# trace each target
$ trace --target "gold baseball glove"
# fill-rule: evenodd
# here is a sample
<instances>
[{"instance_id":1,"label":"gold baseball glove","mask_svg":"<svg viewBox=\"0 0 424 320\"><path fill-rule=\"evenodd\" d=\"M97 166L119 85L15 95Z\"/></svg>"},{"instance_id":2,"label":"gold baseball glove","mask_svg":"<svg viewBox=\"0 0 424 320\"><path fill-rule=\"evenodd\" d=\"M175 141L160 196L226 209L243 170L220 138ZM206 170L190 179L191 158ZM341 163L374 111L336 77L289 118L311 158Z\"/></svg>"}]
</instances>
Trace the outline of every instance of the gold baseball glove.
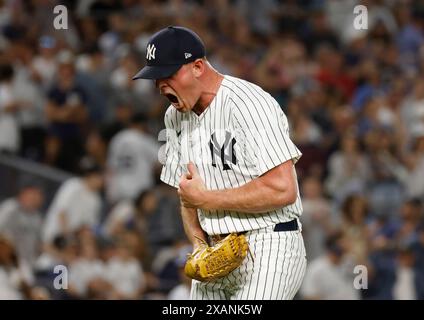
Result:
<instances>
[{"instance_id":1,"label":"gold baseball glove","mask_svg":"<svg viewBox=\"0 0 424 320\"><path fill-rule=\"evenodd\" d=\"M249 250L248 242L243 234L231 233L223 239L218 242L214 245L210 246L204 241L193 253L188 256L184 271L187 276L193 279L206 282L221 278L227 275L241 265Z\"/></svg>"}]
</instances>

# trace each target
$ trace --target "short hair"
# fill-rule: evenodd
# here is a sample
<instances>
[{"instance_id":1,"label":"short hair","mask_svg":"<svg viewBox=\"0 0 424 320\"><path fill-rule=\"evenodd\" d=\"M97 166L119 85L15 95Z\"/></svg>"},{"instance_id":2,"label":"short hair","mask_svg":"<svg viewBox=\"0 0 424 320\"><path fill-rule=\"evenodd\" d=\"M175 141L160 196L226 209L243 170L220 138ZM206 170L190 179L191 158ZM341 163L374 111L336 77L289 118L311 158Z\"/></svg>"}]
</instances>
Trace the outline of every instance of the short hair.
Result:
<instances>
[{"instance_id":1,"label":"short hair","mask_svg":"<svg viewBox=\"0 0 424 320\"><path fill-rule=\"evenodd\" d=\"M26 175L19 178L17 184L17 188L18 192L21 192L28 189L37 189L42 190L43 188L42 181L34 177L31 177Z\"/></svg>"}]
</instances>

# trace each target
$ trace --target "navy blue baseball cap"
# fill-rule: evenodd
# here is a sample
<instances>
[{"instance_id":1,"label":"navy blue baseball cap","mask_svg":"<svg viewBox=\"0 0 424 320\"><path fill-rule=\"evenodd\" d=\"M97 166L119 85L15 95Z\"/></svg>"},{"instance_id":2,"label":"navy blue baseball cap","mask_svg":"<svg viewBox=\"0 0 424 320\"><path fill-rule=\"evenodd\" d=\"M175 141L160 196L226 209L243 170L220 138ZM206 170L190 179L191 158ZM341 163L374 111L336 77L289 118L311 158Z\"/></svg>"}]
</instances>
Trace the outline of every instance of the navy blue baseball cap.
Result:
<instances>
[{"instance_id":1,"label":"navy blue baseball cap","mask_svg":"<svg viewBox=\"0 0 424 320\"><path fill-rule=\"evenodd\" d=\"M205 57L206 53L204 44L198 35L190 29L178 26L170 26L159 31L152 36L149 41L146 50L146 66L139 71L133 78L133 80L140 79L159 79L168 78L178 71L181 66L197 59Z\"/></svg>"}]
</instances>

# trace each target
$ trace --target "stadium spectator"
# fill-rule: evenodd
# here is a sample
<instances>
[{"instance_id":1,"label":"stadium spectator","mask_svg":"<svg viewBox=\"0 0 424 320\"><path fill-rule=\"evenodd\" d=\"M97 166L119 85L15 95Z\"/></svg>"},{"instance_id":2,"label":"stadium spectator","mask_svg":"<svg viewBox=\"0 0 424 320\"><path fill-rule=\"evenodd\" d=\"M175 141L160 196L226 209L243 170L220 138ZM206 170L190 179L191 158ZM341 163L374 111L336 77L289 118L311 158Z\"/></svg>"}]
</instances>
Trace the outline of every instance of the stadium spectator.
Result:
<instances>
[{"instance_id":1,"label":"stadium spectator","mask_svg":"<svg viewBox=\"0 0 424 320\"><path fill-rule=\"evenodd\" d=\"M188 246L181 247L175 260L175 263L178 269L178 273L180 278L181 283L176 286L172 288L167 297L168 300L190 300L191 279L186 276L184 272L184 268L187 256L187 254L191 254L192 248L190 245Z\"/></svg>"},{"instance_id":2,"label":"stadium spectator","mask_svg":"<svg viewBox=\"0 0 424 320\"><path fill-rule=\"evenodd\" d=\"M91 158L85 158L80 161L80 170L81 176L72 178L64 182L56 194L48 210L44 225L43 238L44 242L51 243L55 237L62 235L66 236L77 230L82 226L96 227L99 223L101 206L101 201L99 192L103 186L103 171Z\"/></svg>"},{"instance_id":3,"label":"stadium spectator","mask_svg":"<svg viewBox=\"0 0 424 320\"><path fill-rule=\"evenodd\" d=\"M33 279L31 274L31 271L21 264L17 256L17 254L13 245L8 239L0 235L0 300L12 300L31 299L32 295L32 288L30 284Z\"/></svg>"},{"instance_id":4,"label":"stadium spectator","mask_svg":"<svg viewBox=\"0 0 424 320\"><path fill-rule=\"evenodd\" d=\"M132 118L134 114L134 108L131 103L130 99L124 96L115 98L113 113L110 120L105 123L102 129L103 136L105 140L108 145L113 137L119 132L124 129L129 127Z\"/></svg>"},{"instance_id":5,"label":"stadium spectator","mask_svg":"<svg viewBox=\"0 0 424 320\"><path fill-rule=\"evenodd\" d=\"M124 242L125 238L117 242L115 254L109 259L105 268L105 277L115 289L120 299L138 299L143 296L146 284L145 281L143 267L137 259L132 251L130 244Z\"/></svg>"},{"instance_id":6,"label":"stadium spectator","mask_svg":"<svg viewBox=\"0 0 424 320\"><path fill-rule=\"evenodd\" d=\"M363 196L355 195L349 195L344 201L341 207L342 217L341 229L343 233L343 238L347 252L355 262L355 263L364 265L367 263L369 236L368 223L367 219L370 214L367 202Z\"/></svg>"},{"instance_id":7,"label":"stadium spectator","mask_svg":"<svg viewBox=\"0 0 424 320\"><path fill-rule=\"evenodd\" d=\"M402 206L400 212L400 220L399 227L398 231L396 235L398 243L403 246L407 245L411 245L415 243L419 242L419 232L424 222L424 218L423 203L420 199L414 198L406 201Z\"/></svg>"},{"instance_id":8,"label":"stadium spectator","mask_svg":"<svg viewBox=\"0 0 424 320\"><path fill-rule=\"evenodd\" d=\"M4 62L10 65L13 69L13 78L9 86L11 96L6 95L4 98L8 99L12 98L17 102L14 114L19 130L19 152L23 157L38 161L42 161L44 156L44 147L45 127L46 121L44 111L44 107L46 99L45 94L42 88L34 77L34 72L31 65L34 58L34 51L31 44L19 41L11 46L9 54L4 57Z\"/></svg>"},{"instance_id":9,"label":"stadium spectator","mask_svg":"<svg viewBox=\"0 0 424 320\"><path fill-rule=\"evenodd\" d=\"M379 128L370 131L364 138L364 142L372 173L372 178L370 182L368 197L370 208L374 215L379 216L388 216L392 218L396 216L399 209L405 196L405 190L402 185L403 178L406 174L406 170L400 158L396 149L396 136L392 130L384 128Z\"/></svg>"},{"instance_id":10,"label":"stadium spectator","mask_svg":"<svg viewBox=\"0 0 424 320\"><path fill-rule=\"evenodd\" d=\"M341 201L349 194L353 192L361 192L367 188L371 175L371 170L368 158L362 152L354 133L348 132L341 138L340 150L332 154L328 162L328 176L326 180L326 188L328 193L333 195L334 201Z\"/></svg>"},{"instance_id":11,"label":"stadium spectator","mask_svg":"<svg viewBox=\"0 0 424 320\"><path fill-rule=\"evenodd\" d=\"M74 260L69 263L69 289L70 295L79 298L89 297L96 298L105 297L114 293L110 290L112 286L104 279L105 266L99 255L97 244L91 231L84 228L81 228L75 233L78 244L77 255ZM99 288L108 289L107 293L100 294Z\"/></svg>"},{"instance_id":12,"label":"stadium spectator","mask_svg":"<svg viewBox=\"0 0 424 320\"><path fill-rule=\"evenodd\" d=\"M58 62L56 58L57 50L57 46L56 39L51 36L45 35L39 38L39 54L34 57L31 65L33 72L33 76L36 80L40 82L43 88L47 90L52 86L57 70L58 66Z\"/></svg>"},{"instance_id":13,"label":"stadium spectator","mask_svg":"<svg viewBox=\"0 0 424 320\"><path fill-rule=\"evenodd\" d=\"M18 123L16 117L17 112L22 105L17 97L14 93L12 87L12 83L14 75L14 71L11 65L4 62L0 64L0 152L17 153L20 147L20 137Z\"/></svg>"},{"instance_id":14,"label":"stadium spectator","mask_svg":"<svg viewBox=\"0 0 424 320\"><path fill-rule=\"evenodd\" d=\"M354 278L353 267L345 258L346 251L343 247L342 235L337 233L330 236L326 239L326 253L311 262L307 268L305 278L300 292L303 298L308 299L331 300L355 300L359 299L359 290L354 289L353 282Z\"/></svg>"},{"instance_id":15,"label":"stadium spectator","mask_svg":"<svg viewBox=\"0 0 424 320\"><path fill-rule=\"evenodd\" d=\"M416 260L416 256L413 250L409 247L404 247L406 248L401 248L398 252L396 273L395 275L396 279L394 283L393 290L393 298L396 300L415 300L420 299L420 293L422 293L424 288L423 279L422 277L423 275L421 270L417 269Z\"/></svg>"},{"instance_id":16,"label":"stadium spectator","mask_svg":"<svg viewBox=\"0 0 424 320\"><path fill-rule=\"evenodd\" d=\"M86 106L87 100L87 93L84 88L77 85L75 78L74 55L69 51L61 51L57 57L59 65L56 77L57 81L48 92L48 102L45 109L46 115L49 125L49 132L46 143L46 159L47 163L75 173L77 169L75 165L82 155L83 151L82 139L83 141L82 131L83 127L87 122L88 111Z\"/></svg>"},{"instance_id":17,"label":"stadium spectator","mask_svg":"<svg viewBox=\"0 0 424 320\"><path fill-rule=\"evenodd\" d=\"M108 152L108 173L107 192L109 203L115 203L121 200L134 200L139 193L154 186L154 176L153 174L155 167L158 163L158 154L159 148L158 143L146 132L147 119L145 115L138 113L133 116L129 128L122 130L115 136L111 140Z\"/></svg>"},{"instance_id":18,"label":"stadium spectator","mask_svg":"<svg viewBox=\"0 0 424 320\"><path fill-rule=\"evenodd\" d=\"M160 182L153 190L157 200L157 208L155 214L151 215L149 223L149 230L155 230L155 232L149 232L148 237L151 249L154 253L163 248L171 246L176 242L186 239L183 226L178 207L179 199L176 195L173 188ZM158 179L159 172L156 172L156 179Z\"/></svg>"},{"instance_id":19,"label":"stadium spectator","mask_svg":"<svg viewBox=\"0 0 424 320\"><path fill-rule=\"evenodd\" d=\"M414 134L416 135L424 126L424 79L418 78L410 95L406 96L402 103L401 110L401 118L407 131L409 143L414 138Z\"/></svg>"},{"instance_id":20,"label":"stadium spectator","mask_svg":"<svg viewBox=\"0 0 424 320\"><path fill-rule=\"evenodd\" d=\"M416 132L411 144L411 152L404 156L404 160L405 166L407 173L403 181L406 189L405 191L407 196L413 198L419 198L424 199L424 179L422 179L421 174L424 170L424 124L422 128L419 132Z\"/></svg>"},{"instance_id":21,"label":"stadium spectator","mask_svg":"<svg viewBox=\"0 0 424 320\"><path fill-rule=\"evenodd\" d=\"M325 252L325 238L332 233L335 225L339 223L335 217L333 217L330 202L323 195L322 186L319 179L313 176L309 176L304 178L301 189L301 193L303 196L302 202L304 213L301 217L302 227L303 234L304 234L306 250L308 254L308 260L311 261Z\"/></svg>"},{"instance_id":22,"label":"stadium spectator","mask_svg":"<svg viewBox=\"0 0 424 320\"><path fill-rule=\"evenodd\" d=\"M18 258L32 267L34 263L41 251L41 242L42 214L40 211L43 204L43 192L40 186L32 181L21 182L18 194L15 198L7 199L0 204L0 234L8 237L15 248Z\"/></svg>"},{"instance_id":23,"label":"stadium spectator","mask_svg":"<svg viewBox=\"0 0 424 320\"><path fill-rule=\"evenodd\" d=\"M95 163L101 167L105 167L107 158L107 150L106 152L107 146L104 137L99 129L94 128L89 131L86 137L84 148L85 152L85 157L92 158Z\"/></svg>"}]
</instances>

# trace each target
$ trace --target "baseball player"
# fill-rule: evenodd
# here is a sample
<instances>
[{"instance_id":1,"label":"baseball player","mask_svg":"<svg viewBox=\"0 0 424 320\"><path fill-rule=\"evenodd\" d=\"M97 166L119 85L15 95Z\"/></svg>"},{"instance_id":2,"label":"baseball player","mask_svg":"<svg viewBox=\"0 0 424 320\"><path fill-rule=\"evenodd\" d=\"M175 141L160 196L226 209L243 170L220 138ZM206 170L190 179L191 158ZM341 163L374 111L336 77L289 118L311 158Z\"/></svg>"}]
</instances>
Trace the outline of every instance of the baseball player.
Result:
<instances>
[{"instance_id":1,"label":"baseball player","mask_svg":"<svg viewBox=\"0 0 424 320\"><path fill-rule=\"evenodd\" d=\"M185 230L195 249L205 241L210 243L219 240L231 233L245 234L252 255L247 255L239 267L224 277L208 282L192 281L191 299L293 299L300 286L305 273L306 257L299 219L302 209L294 165L302 155L289 137L289 128L287 118L278 104L269 94L256 85L234 77L218 73L208 62L203 41L192 31L182 27L171 26L161 30L152 36L148 43L146 53L147 64L133 79L153 79L161 94L169 99L170 105L164 119L167 131L166 158L161 175L161 180L177 189L181 200L181 213Z\"/></svg>"}]
</instances>

